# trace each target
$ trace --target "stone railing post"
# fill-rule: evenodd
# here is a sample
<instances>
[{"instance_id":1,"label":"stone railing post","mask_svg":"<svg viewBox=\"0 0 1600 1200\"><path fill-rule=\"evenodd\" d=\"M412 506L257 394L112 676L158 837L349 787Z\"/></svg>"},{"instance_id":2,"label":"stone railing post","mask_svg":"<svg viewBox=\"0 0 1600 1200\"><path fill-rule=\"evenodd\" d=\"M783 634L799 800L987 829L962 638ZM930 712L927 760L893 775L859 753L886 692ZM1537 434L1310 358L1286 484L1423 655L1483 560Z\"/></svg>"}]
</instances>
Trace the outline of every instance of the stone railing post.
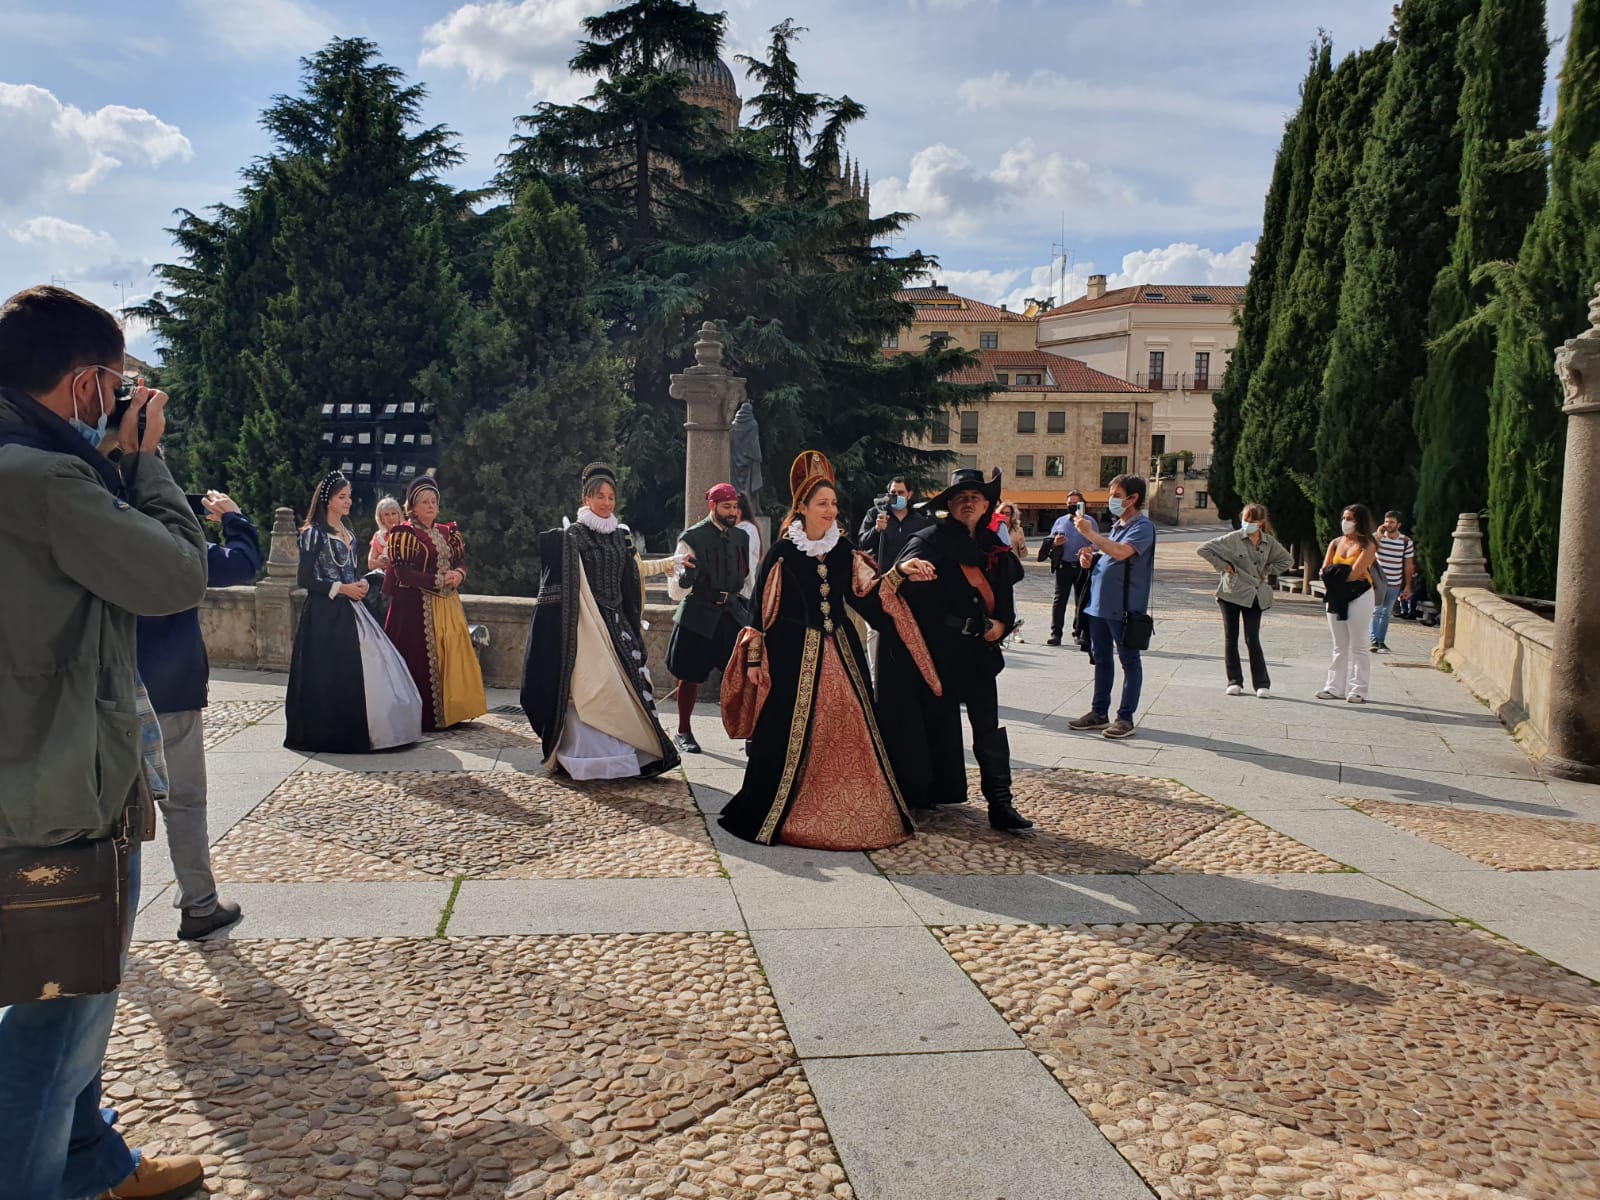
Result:
<instances>
[{"instance_id":1,"label":"stone railing post","mask_svg":"<svg viewBox=\"0 0 1600 1200\"><path fill-rule=\"evenodd\" d=\"M1567 425L1558 550L1550 704L1549 748L1541 763L1554 775L1600 783L1600 672L1595 665L1600 656L1600 284L1589 307L1590 328L1558 349L1554 366L1564 388Z\"/></svg>"},{"instance_id":2,"label":"stone railing post","mask_svg":"<svg viewBox=\"0 0 1600 1200\"><path fill-rule=\"evenodd\" d=\"M287 671L291 661L294 629L292 593L295 589L298 566L298 550L293 510L285 507L275 509L265 576L255 587L257 665L262 670Z\"/></svg>"},{"instance_id":3,"label":"stone railing post","mask_svg":"<svg viewBox=\"0 0 1600 1200\"><path fill-rule=\"evenodd\" d=\"M1454 534L1452 550L1447 562L1447 569L1439 581L1441 605L1440 640L1432 655L1435 665L1439 664L1454 645L1457 615L1456 591L1469 588L1490 589L1492 585L1483 545L1483 535L1477 513L1460 513Z\"/></svg>"},{"instance_id":4,"label":"stone railing post","mask_svg":"<svg viewBox=\"0 0 1600 1200\"><path fill-rule=\"evenodd\" d=\"M721 334L711 321L703 322L695 348L696 364L671 377L670 396L686 403L685 528L700 521L706 514L705 492L716 483L728 481L731 473L730 430L733 416L746 397L746 379L734 376L722 363L723 345Z\"/></svg>"}]
</instances>

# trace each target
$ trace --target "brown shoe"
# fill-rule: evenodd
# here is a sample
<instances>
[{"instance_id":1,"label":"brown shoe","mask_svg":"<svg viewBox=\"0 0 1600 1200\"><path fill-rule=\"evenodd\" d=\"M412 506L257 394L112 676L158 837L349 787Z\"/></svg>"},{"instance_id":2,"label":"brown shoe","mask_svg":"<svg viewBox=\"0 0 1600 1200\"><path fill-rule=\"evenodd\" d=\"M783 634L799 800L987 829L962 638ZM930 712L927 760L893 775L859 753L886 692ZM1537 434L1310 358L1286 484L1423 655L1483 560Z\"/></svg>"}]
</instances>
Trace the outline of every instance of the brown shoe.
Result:
<instances>
[{"instance_id":1,"label":"brown shoe","mask_svg":"<svg viewBox=\"0 0 1600 1200\"><path fill-rule=\"evenodd\" d=\"M1134 734L1134 726L1132 722L1118 718L1102 731L1102 736L1111 739L1124 739L1130 737Z\"/></svg>"},{"instance_id":2,"label":"brown shoe","mask_svg":"<svg viewBox=\"0 0 1600 1200\"><path fill-rule=\"evenodd\" d=\"M1092 730L1105 728L1109 722L1108 716L1091 711L1078 718L1071 720L1067 723L1069 729L1076 730Z\"/></svg>"},{"instance_id":3,"label":"brown shoe","mask_svg":"<svg viewBox=\"0 0 1600 1200\"><path fill-rule=\"evenodd\" d=\"M103 1194L100 1200L176 1200L196 1194L204 1186L204 1169L199 1159L192 1156L176 1156L164 1158L143 1157L133 1173L119 1185Z\"/></svg>"}]
</instances>

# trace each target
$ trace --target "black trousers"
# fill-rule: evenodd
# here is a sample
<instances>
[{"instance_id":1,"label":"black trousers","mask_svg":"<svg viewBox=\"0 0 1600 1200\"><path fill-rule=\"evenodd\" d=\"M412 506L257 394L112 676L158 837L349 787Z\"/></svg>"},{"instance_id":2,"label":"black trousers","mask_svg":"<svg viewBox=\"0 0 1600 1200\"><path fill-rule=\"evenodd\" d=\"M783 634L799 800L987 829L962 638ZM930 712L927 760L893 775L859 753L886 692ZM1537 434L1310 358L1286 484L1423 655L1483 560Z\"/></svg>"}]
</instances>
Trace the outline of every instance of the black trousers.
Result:
<instances>
[{"instance_id":1,"label":"black trousers","mask_svg":"<svg viewBox=\"0 0 1600 1200\"><path fill-rule=\"evenodd\" d=\"M1076 589L1083 572L1078 562L1074 560L1061 562L1054 572L1054 594L1053 598L1050 635L1059 639L1063 632L1067 608L1076 602Z\"/></svg>"},{"instance_id":2,"label":"black trousers","mask_svg":"<svg viewBox=\"0 0 1600 1200\"><path fill-rule=\"evenodd\" d=\"M1250 663L1253 689L1271 688L1270 678L1259 636L1262 612L1258 601L1246 608L1219 598L1218 604L1222 614L1225 632L1225 666L1228 684L1244 684L1238 642L1242 622Z\"/></svg>"},{"instance_id":3,"label":"black trousers","mask_svg":"<svg viewBox=\"0 0 1600 1200\"><path fill-rule=\"evenodd\" d=\"M976 676L957 694L934 695L914 673L903 650L897 655L886 654L879 668L891 678L888 703L880 704L878 717L902 793L910 806L921 808L964 802L968 795L960 712L965 704L974 755L980 766L980 778L985 796L1003 787L1006 800L1010 798L1009 756L1005 731L1000 728L996 677L986 674ZM880 697L885 677L880 674Z\"/></svg>"}]
</instances>

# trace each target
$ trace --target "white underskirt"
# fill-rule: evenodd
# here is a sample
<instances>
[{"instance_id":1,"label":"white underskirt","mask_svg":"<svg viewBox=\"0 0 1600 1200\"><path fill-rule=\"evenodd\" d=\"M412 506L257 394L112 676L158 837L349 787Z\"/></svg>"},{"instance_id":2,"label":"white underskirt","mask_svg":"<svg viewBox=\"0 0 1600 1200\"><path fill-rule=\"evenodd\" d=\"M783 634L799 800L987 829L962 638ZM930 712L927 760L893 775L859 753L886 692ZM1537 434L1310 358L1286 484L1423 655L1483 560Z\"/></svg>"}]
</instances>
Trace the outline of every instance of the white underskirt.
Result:
<instances>
[{"instance_id":1,"label":"white underskirt","mask_svg":"<svg viewBox=\"0 0 1600 1200\"><path fill-rule=\"evenodd\" d=\"M363 602L351 600L360 650L369 735L373 750L379 750L412 744L421 740L422 700L404 659Z\"/></svg>"},{"instance_id":2,"label":"white underskirt","mask_svg":"<svg viewBox=\"0 0 1600 1200\"><path fill-rule=\"evenodd\" d=\"M659 759L660 755L647 755L625 742L585 724L569 708L557 746L555 756L562 767L574 780L613 779L637 777L645 766Z\"/></svg>"}]
</instances>

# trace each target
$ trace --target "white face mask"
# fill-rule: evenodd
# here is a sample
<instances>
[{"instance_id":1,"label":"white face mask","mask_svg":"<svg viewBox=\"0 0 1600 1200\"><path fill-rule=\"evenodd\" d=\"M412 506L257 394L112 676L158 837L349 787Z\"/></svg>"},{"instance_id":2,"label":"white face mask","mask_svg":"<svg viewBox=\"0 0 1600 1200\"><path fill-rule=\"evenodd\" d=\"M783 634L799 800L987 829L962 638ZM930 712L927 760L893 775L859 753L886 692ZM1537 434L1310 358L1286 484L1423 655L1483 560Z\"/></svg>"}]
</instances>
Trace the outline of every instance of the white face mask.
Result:
<instances>
[{"instance_id":1,"label":"white face mask","mask_svg":"<svg viewBox=\"0 0 1600 1200\"><path fill-rule=\"evenodd\" d=\"M1346 519L1341 522L1342 532L1347 536L1355 534L1357 527L1355 521Z\"/></svg>"},{"instance_id":2,"label":"white face mask","mask_svg":"<svg viewBox=\"0 0 1600 1200\"><path fill-rule=\"evenodd\" d=\"M1254 522L1245 522L1242 526L1242 531L1247 535L1253 535L1258 532L1260 527L1258 523Z\"/></svg>"},{"instance_id":3,"label":"white face mask","mask_svg":"<svg viewBox=\"0 0 1600 1200\"><path fill-rule=\"evenodd\" d=\"M104 398L100 388L100 368L87 368L94 373L95 391L95 399L101 410L97 423L91 427L77 416L77 402L74 396L74 414L69 420L70 425L92 446L98 448L106 433L109 415L104 405ZM85 373L80 370L79 375Z\"/></svg>"}]
</instances>

